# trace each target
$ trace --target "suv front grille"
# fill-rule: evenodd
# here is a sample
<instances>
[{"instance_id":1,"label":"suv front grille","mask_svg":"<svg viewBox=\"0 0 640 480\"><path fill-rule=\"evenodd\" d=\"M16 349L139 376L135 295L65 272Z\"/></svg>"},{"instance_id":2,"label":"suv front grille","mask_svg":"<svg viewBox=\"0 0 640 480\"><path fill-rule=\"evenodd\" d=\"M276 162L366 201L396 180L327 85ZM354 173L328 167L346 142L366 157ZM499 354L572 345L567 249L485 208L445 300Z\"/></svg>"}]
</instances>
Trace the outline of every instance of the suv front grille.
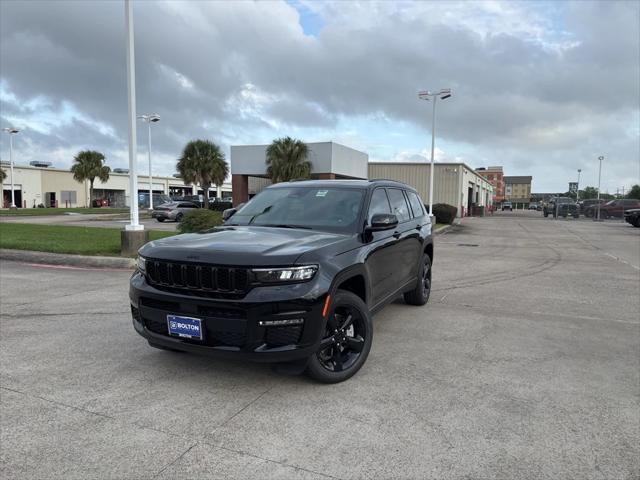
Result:
<instances>
[{"instance_id":1,"label":"suv front grille","mask_svg":"<svg viewBox=\"0 0 640 480\"><path fill-rule=\"evenodd\" d=\"M146 274L150 283L156 286L174 289L183 289L187 291L198 291L202 292L240 294L246 293L249 288L249 271L245 268L234 268L205 265L188 264L168 261L148 259L146 263Z\"/></svg>"}]
</instances>

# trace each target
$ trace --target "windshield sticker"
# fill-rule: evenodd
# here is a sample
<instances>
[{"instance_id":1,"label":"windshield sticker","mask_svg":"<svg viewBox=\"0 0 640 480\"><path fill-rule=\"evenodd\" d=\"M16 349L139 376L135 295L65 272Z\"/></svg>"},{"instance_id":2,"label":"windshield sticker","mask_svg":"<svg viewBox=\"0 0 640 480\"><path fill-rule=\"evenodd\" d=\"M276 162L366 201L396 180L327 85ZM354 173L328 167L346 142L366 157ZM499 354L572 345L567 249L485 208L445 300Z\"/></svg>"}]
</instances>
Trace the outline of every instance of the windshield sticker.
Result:
<instances>
[{"instance_id":1,"label":"windshield sticker","mask_svg":"<svg viewBox=\"0 0 640 480\"><path fill-rule=\"evenodd\" d=\"M316 197L325 197L328 191L329 190L320 190L316 192Z\"/></svg>"}]
</instances>

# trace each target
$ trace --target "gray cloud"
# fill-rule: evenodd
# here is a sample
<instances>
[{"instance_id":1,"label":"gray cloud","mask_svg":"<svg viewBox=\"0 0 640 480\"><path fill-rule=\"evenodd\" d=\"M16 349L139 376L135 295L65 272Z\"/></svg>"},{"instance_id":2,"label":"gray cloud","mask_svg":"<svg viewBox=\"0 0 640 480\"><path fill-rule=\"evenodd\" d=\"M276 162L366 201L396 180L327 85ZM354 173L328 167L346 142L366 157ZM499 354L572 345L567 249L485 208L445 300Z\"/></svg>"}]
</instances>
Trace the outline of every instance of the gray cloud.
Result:
<instances>
[{"instance_id":1,"label":"gray cloud","mask_svg":"<svg viewBox=\"0 0 640 480\"><path fill-rule=\"evenodd\" d=\"M449 157L463 156L472 165L503 163L515 173L532 173L543 190L562 185L577 167L602 152L618 160L611 167L611 183L638 182L640 150L638 139L640 67L639 10L636 2L586 2L555 4L546 10L530 3L497 4L492 11L477 2L445 5L438 20L427 3L309 3L325 25L316 38L305 35L295 8L282 2L135 2L138 111L158 112L163 120L154 127L154 148L158 154L158 172L173 173L173 163L185 141L203 136L224 144L264 141L295 131L331 138L340 136L338 129L352 118L380 118L428 131L427 105L415 98L418 89L451 86L455 96L444 105L438 118L438 138L450 145ZM124 9L121 2L30 2L0 2L0 78L5 92L16 97L2 100L0 115L3 122L38 122L38 108L48 116L47 131L30 129L23 135L23 159L54 153L63 163L65 152L89 146L103 150L115 163L126 163L126 107ZM372 147L387 141L356 131L359 144ZM37 98L47 99L48 107L38 106ZM138 132L144 152L145 131ZM417 158L419 150L405 157Z\"/></svg>"}]
</instances>

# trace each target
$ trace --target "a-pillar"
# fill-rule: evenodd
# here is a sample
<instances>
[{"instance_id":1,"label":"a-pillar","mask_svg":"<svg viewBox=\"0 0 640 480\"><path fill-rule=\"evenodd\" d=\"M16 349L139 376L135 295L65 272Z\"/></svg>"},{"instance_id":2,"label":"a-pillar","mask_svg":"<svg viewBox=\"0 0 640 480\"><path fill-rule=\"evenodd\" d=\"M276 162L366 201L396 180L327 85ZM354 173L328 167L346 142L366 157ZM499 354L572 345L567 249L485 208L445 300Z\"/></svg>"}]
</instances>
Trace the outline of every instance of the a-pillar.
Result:
<instances>
[{"instance_id":1,"label":"a-pillar","mask_svg":"<svg viewBox=\"0 0 640 480\"><path fill-rule=\"evenodd\" d=\"M232 174L232 202L234 207L240 204L245 202L249 200L248 185L248 175Z\"/></svg>"}]
</instances>

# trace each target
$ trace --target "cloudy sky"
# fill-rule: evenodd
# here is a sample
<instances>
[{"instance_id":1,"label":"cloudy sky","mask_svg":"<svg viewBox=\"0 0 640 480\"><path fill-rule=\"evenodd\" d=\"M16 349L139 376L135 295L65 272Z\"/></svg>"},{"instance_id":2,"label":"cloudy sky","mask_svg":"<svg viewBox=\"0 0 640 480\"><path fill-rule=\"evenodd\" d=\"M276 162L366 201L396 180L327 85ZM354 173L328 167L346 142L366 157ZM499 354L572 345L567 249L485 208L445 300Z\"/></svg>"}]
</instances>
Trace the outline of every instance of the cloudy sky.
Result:
<instances>
[{"instance_id":1,"label":"cloudy sky","mask_svg":"<svg viewBox=\"0 0 640 480\"><path fill-rule=\"evenodd\" d=\"M182 146L192 138L208 138L222 145L228 156L229 145L263 143L287 134L310 142L331 140L368 152L371 161L426 161L430 136L430 104L417 100L417 90L452 87L454 96L438 105L437 160L461 160L473 167L503 164L507 175L533 175L533 191L564 191L582 167L582 185L597 185L597 157L604 154L603 189L611 192L640 181L640 3L636 1L578 2L325 2L295 0L287 1L235 2L135 1L137 113L157 112L163 119L153 127L154 173L171 175ZM103 151L111 167L127 167L127 114L124 7L122 1L0 1L0 123L24 129L15 140L16 163L44 160L68 169L76 151L89 148ZM147 131L139 129L139 158L144 166ZM1 157L8 158L8 135L2 135Z\"/></svg>"}]
</instances>

